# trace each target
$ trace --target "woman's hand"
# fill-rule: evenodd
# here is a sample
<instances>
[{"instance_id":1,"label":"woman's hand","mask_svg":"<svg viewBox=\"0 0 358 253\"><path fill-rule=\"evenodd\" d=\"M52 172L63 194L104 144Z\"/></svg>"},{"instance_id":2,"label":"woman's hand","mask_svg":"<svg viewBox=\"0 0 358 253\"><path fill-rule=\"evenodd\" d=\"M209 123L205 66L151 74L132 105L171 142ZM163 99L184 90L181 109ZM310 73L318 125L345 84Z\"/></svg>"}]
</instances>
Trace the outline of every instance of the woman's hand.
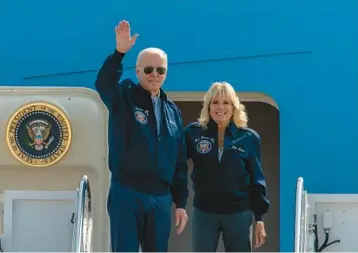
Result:
<instances>
[{"instance_id":1,"label":"woman's hand","mask_svg":"<svg viewBox=\"0 0 358 253\"><path fill-rule=\"evenodd\" d=\"M260 247L265 243L266 239L266 234L264 224L262 221L257 221L255 227L255 248L259 248Z\"/></svg>"}]
</instances>

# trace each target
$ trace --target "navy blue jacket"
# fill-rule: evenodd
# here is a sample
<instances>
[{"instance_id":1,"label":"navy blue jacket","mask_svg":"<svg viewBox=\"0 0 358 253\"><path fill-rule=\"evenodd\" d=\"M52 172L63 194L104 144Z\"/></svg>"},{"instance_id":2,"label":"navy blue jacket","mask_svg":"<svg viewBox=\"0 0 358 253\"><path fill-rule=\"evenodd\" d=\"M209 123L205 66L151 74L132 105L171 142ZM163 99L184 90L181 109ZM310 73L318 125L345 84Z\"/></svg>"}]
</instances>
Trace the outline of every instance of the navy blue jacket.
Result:
<instances>
[{"instance_id":1,"label":"navy blue jacket","mask_svg":"<svg viewBox=\"0 0 358 253\"><path fill-rule=\"evenodd\" d=\"M108 56L99 71L95 85L98 92L109 112L109 134L108 138L109 146L109 166L112 176L111 180L121 182L139 191L155 195L171 193L175 204L179 208L185 208L188 195L187 182L187 161L184 129L180 109L168 99L164 91L160 90L161 105L161 130L158 136L155 115L150 93L137 84L128 79L119 82L123 69L122 60L125 55L116 51Z\"/></svg>"},{"instance_id":2,"label":"navy blue jacket","mask_svg":"<svg viewBox=\"0 0 358 253\"><path fill-rule=\"evenodd\" d=\"M216 122L210 120L206 129L200 126L197 122L189 124L185 129L188 157L193 160L194 166L192 177L195 194L194 201L194 206L204 211L213 213L226 214L247 210L252 210L255 216L256 221L262 221L264 214L269 210L269 202L266 196L266 187L264 175L261 166L261 150L260 137L254 130L247 128L237 128L232 121L226 130L223 155L220 162L218 158L218 143L217 139L218 133Z\"/></svg>"}]
</instances>

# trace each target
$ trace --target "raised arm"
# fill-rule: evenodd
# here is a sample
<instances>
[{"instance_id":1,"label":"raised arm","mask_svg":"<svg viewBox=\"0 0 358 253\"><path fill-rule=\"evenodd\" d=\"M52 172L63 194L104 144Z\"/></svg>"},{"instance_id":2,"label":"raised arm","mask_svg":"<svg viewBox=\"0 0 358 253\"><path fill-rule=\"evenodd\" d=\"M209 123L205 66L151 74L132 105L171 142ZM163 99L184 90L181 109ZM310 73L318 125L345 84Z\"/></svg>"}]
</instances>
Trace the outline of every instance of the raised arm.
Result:
<instances>
[{"instance_id":1,"label":"raised arm","mask_svg":"<svg viewBox=\"0 0 358 253\"><path fill-rule=\"evenodd\" d=\"M119 80L123 72L123 66L122 62L125 54L127 52L131 49L135 42L139 34L135 34L132 38L130 32L130 24L126 21L122 21L115 27L116 41L116 49L114 53L106 58L106 59L99 71L97 77L95 84L96 89L101 97L106 106L109 111L116 109L120 106L122 93L119 84Z\"/></svg>"},{"instance_id":2,"label":"raised arm","mask_svg":"<svg viewBox=\"0 0 358 253\"><path fill-rule=\"evenodd\" d=\"M97 78L95 84L96 89L105 105L109 111L119 107L121 101L122 93L119 84L119 80L123 72L122 61L124 54L119 52L116 50L112 55L108 56L98 73Z\"/></svg>"}]
</instances>

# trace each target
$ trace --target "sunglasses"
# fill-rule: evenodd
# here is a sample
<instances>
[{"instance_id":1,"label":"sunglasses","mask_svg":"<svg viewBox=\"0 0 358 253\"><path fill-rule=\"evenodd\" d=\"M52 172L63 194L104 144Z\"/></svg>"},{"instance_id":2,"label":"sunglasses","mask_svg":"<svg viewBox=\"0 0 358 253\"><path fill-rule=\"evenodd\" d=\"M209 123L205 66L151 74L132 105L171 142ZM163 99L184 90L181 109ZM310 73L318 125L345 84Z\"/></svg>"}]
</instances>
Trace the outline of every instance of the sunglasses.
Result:
<instances>
[{"instance_id":1,"label":"sunglasses","mask_svg":"<svg viewBox=\"0 0 358 253\"><path fill-rule=\"evenodd\" d=\"M164 67L159 67L153 68L155 67L149 66L148 66L143 69L144 73L148 75L149 74L151 74L154 70L155 69L156 69L156 72L160 75L164 75L166 72L166 68Z\"/></svg>"}]
</instances>

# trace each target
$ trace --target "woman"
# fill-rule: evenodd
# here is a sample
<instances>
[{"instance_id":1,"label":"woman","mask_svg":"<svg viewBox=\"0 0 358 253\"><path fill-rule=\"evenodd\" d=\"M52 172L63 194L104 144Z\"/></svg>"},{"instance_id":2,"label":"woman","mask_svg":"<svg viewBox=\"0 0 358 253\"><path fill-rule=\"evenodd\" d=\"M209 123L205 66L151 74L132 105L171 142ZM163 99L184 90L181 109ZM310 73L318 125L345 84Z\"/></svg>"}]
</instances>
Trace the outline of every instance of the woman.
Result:
<instances>
[{"instance_id":1,"label":"woman","mask_svg":"<svg viewBox=\"0 0 358 253\"><path fill-rule=\"evenodd\" d=\"M261 246L264 242L266 237L263 219L269 208L269 202L266 197L266 188L264 175L261 166L261 154L260 137L255 131L247 127L247 117L244 106L240 102L232 86L225 82L217 82L212 85L204 98L204 103L198 122L189 124L186 128L186 135L188 158L193 160L194 167L192 177L195 192L193 222L193 252L216 252L220 233L222 233L225 251L246 252L252 251L251 244L251 230L253 215L255 220L255 247Z\"/></svg>"}]
</instances>

